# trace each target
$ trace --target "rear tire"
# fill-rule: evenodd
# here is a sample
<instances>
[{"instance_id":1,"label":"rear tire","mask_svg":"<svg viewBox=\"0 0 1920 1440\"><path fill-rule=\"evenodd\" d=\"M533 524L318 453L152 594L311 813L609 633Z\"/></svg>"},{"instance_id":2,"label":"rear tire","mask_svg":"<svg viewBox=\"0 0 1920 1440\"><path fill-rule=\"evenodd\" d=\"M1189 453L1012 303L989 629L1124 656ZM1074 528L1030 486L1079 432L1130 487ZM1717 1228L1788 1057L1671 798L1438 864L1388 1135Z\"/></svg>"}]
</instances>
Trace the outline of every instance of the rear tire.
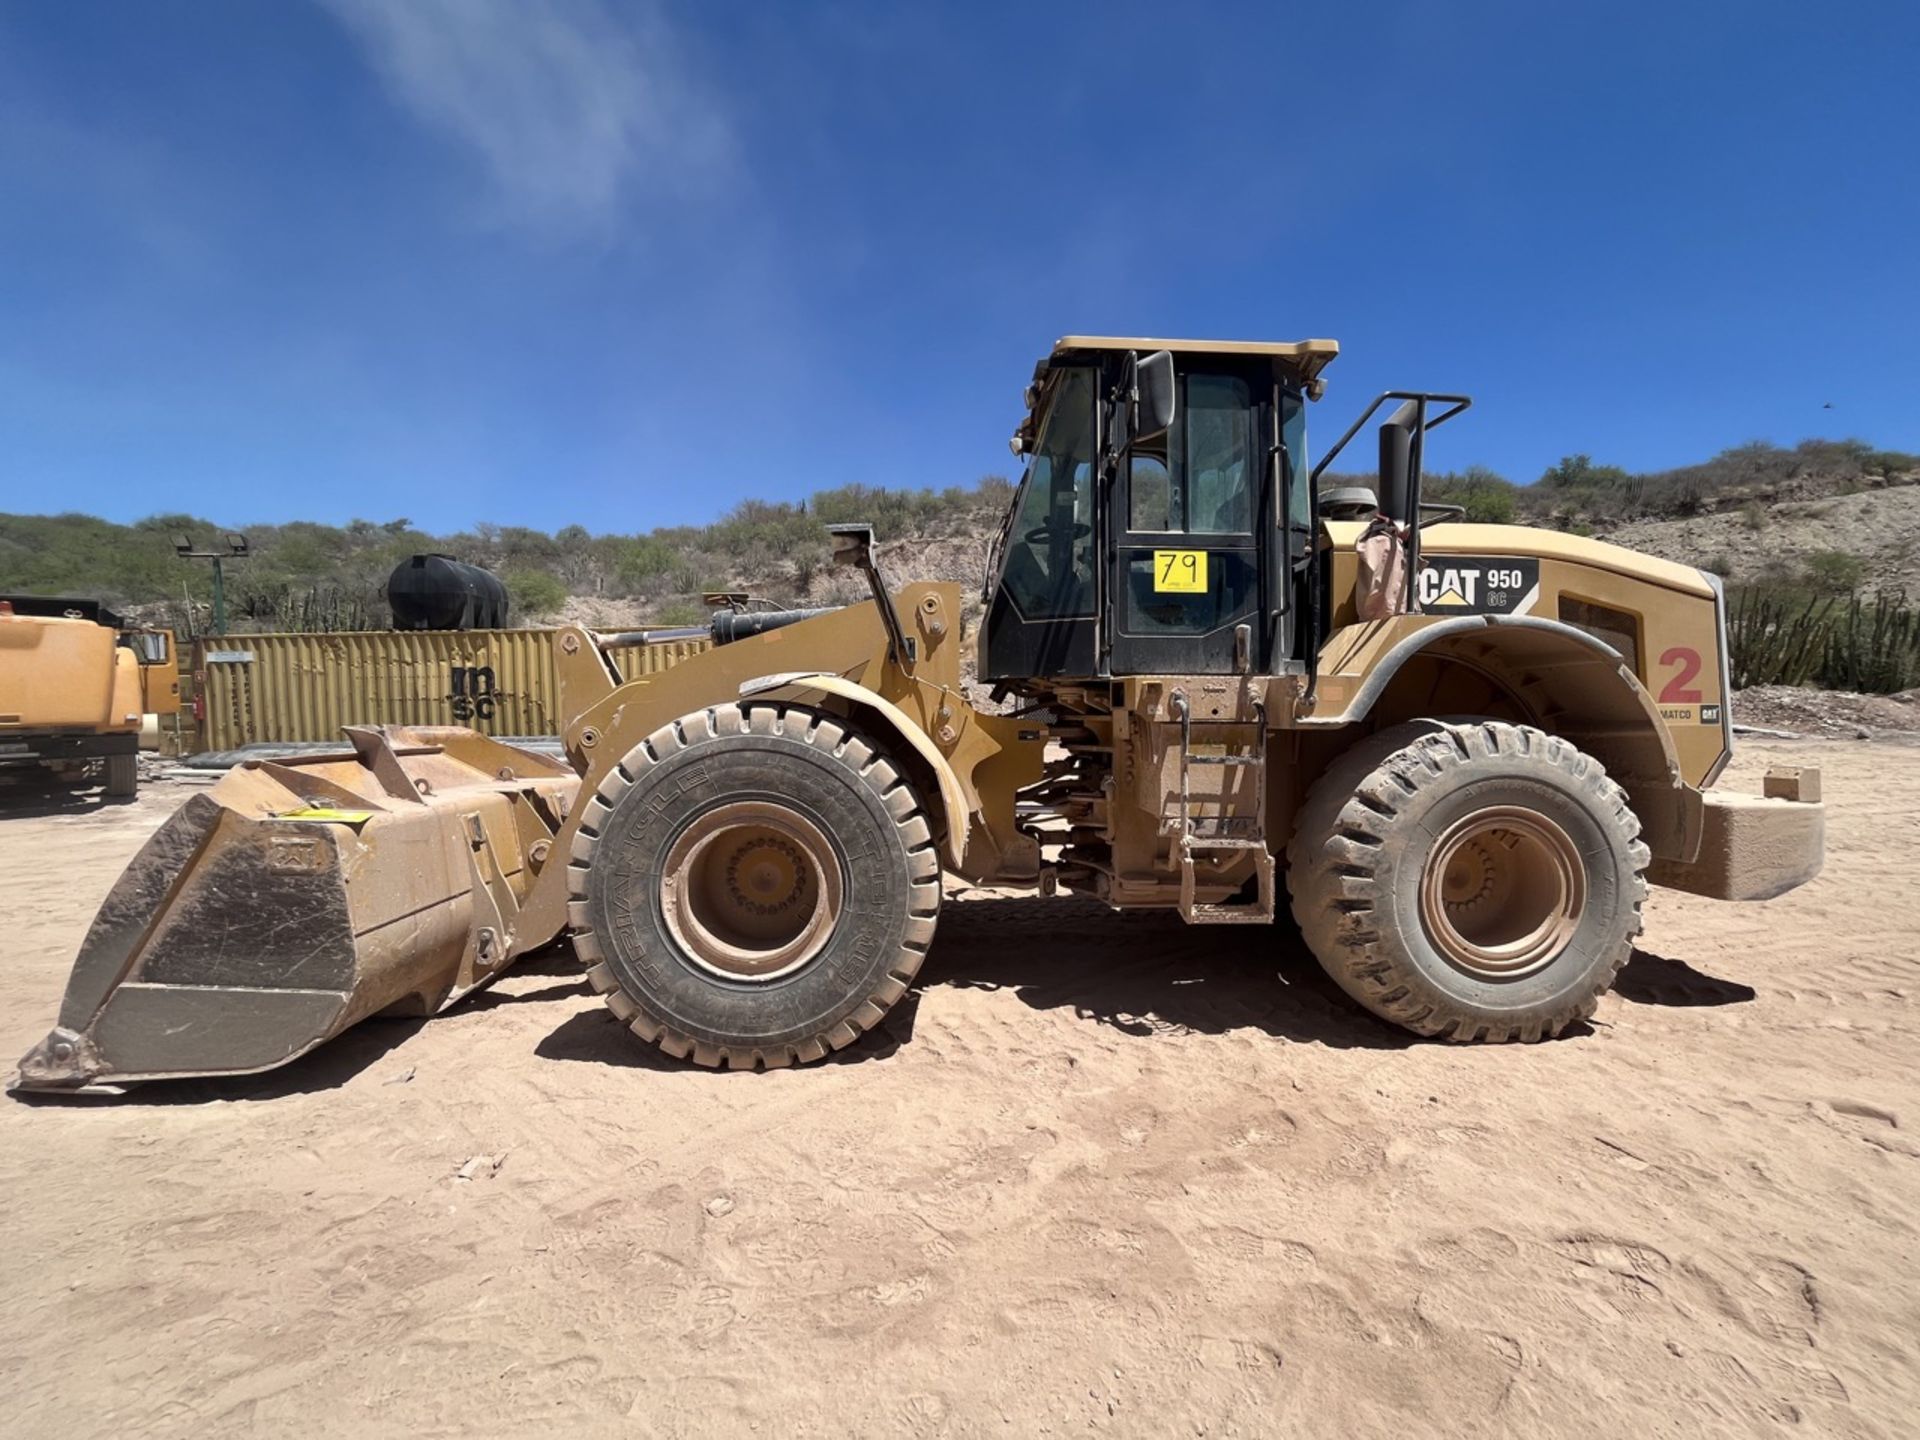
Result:
<instances>
[{"instance_id":1,"label":"rear tire","mask_svg":"<svg viewBox=\"0 0 1920 1440\"><path fill-rule=\"evenodd\" d=\"M1333 979L1365 1008L1418 1034L1467 1041L1538 1040L1589 1017L1625 962L1639 933L1649 854L1626 796L1591 756L1537 729L1498 722L1419 721L1361 740L1328 768L1303 805L1288 856L1293 911L1309 946Z\"/></svg>"},{"instance_id":2,"label":"rear tire","mask_svg":"<svg viewBox=\"0 0 1920 1440\"><path fill-rule=\"evenodd\" d=\"M106 781L105 793L108 798L130 798L136 796L138 785L138 757L134 754L115 754L105 758Z\"/></svg>"},{"instance_id":3,"label":"rear tire","mask_svg":"<svg viewBox=\"0 0 1920 1440\"><path fill-rule=\"evenodd\" d=\"M818 1060L873 1028L908 989L932 941L941 899L939 860L918 793L878 747L834 717L798 707L733 704L696 712L657 731L627 754L590 799L572 848L569 876L574 945L610 1010L639 1037L676 1057L709 1066L756 1070Z\"/></svg>"}]
</instances>

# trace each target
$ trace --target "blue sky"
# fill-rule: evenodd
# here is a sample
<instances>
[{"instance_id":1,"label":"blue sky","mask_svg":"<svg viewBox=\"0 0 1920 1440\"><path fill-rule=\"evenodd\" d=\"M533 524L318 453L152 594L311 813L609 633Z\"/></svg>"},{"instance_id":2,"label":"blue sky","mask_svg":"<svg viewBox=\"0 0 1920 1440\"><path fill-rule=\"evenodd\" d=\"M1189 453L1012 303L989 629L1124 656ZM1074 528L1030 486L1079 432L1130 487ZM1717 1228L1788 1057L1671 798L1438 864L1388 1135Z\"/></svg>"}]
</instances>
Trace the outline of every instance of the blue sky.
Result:
<instances>
[{"instance_id":1,"label":"blue sky","mask_svg":"<svg viewBox=\"0 0 1920 1440\"><path fill-rule=\"evenodd\" d=\"M1011 468L1005 444L1032 361L1062 332L1339 338L1345 351L1311 420L1324 446L1379 388L1467 389L1478 407L1437 441L1435 464L1483 463L1524 481L1570 451L1641 469L1682 463L1747 440L1846 434L1920 450L1920 8L1906 3L1059 4L629 4L608 0L201 0L181 4L0 2L0 510L87 510L121 520L185 509L229 522L406 517L436 530L482 521L623 530L711 519L740 497L789 498L828 484L950 485Z\"/></svg>"}]
</instances>

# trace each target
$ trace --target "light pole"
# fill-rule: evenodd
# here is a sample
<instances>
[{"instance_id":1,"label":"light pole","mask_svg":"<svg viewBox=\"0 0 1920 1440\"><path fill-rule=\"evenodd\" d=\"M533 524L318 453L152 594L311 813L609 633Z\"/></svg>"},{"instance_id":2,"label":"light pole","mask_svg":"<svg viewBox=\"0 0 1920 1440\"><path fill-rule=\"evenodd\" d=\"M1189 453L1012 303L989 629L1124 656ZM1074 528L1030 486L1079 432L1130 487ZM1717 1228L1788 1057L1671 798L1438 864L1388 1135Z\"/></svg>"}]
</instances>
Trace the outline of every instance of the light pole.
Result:
<instances>
[{"instance_id":1,"label":"light pole","mask_svg":"<svg viewBox=\"0 0 1920 1440\"><path fill-rule=\"evenodd\" d=\"M196 550L190 537L184 534L177 535L175 542L176 555L184 559L205 559L212 561L212 633L219 636L226 633L226 613L222 562L229 558L245 558L250 551L246 536L229 532L225 538L227 548L223 550Z\"/></svg>"}]
</instances>

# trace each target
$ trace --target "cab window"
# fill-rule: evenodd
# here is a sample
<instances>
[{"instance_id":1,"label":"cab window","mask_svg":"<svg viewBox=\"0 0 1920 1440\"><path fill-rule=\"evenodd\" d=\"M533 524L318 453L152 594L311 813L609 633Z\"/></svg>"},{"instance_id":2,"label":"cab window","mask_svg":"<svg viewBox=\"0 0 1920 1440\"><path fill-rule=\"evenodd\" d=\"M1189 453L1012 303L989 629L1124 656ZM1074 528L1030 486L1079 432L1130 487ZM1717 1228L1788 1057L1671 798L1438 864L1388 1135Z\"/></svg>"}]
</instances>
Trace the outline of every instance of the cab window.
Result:
<instances>
[{"instance_id":1,"label":"cab window","mask_svg":"<svg viewBox=\"0 0 1920 1440\"><path fill-rule=\"evenodd\" d=\"M1065 373L1037 441L1008 546L1004 584L1017 606L1028 618L1088 615L1094 610L1093 486L1095 469L1094 379L1092 370L1076 369Z\"/></svg>"},{"instance_id":2,"label":"cab window","mask_svg":"<svg viewBox=\"0 0 1920 1440\"><path fill-rule=\"evenodd\" d=\"M120 642L134 651L141 665L146 666L167 664L172 660L169 632L142 631L138 632L125 632L120 637Z\"/></svg>"},{"instance_id":3,"label":"cab window","mask_svg":"<svg viewBox=\"0 0 1920 1440\"><path fill-rule=\"evenodd\" d=\"M1246 533L1252 529L1249 454L1250 401L1246 382L1237 378L1193 376L1187 381L1185 441L1187 505L1187 531L1197 533Z\"/></svg>"},{"instance_id":4,"label":"cab window","mask_svg":"<svg viewBox=\"0 0 1920 1440\"><path fill-rule=\"evenodd\" d=\"M1310 532L1313 524L1313 509L1307 462L1305 405L1299 393L1289 389L1282 392L1282 436L1289 465L1288 526L1296 532Z\"/></svg>"},{"instance_id":5,"label":"cab window","mask_svg":"<svg viewBox=\"0 0 1920 1440\"><path fill-rule=\"evenodd\" d=\"M1212 534L1248 534L1252 528L1252 489L1250 451L1251 403L1247 381L1233 377L1193 375L1186 377L1173 428L1153 444L1136 446L1129 457L1129 528L1137 532Z\"/></svg>"}]
</instances>

